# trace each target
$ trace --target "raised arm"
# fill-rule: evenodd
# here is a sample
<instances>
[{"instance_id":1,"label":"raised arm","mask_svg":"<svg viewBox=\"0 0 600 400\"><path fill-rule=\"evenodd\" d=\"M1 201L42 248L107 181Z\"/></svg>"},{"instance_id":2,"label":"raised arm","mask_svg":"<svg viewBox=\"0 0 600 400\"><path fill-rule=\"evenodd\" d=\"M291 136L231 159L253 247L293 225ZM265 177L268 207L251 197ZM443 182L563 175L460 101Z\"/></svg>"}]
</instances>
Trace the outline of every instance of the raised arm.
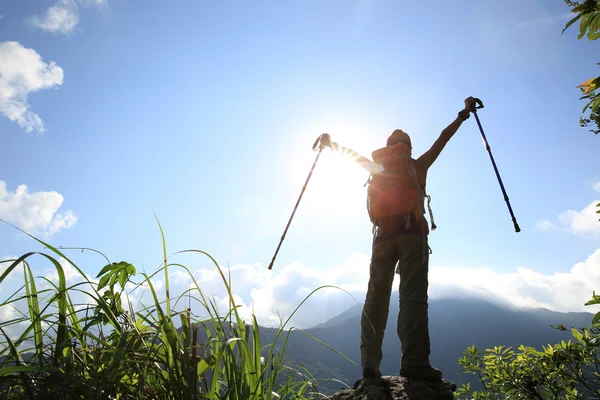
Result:
<instances>
[{"instance_id":1,"label":"raised arm","mask_svg":"<svg viewBox=\"0 0 600 400\"><path fill-rule=\"evenodd\" d=\"M372 161L353 150L340 145L335 142L331 142L331 146L332 150L339 152L348 157L354 161L358 164L364 169L371 173L377 173L383 171L383 165L379 164Z\"/></svg>"},{"instance_id":2,"label":"raised arm","mask_svg":"<svg viewBox=\"0 0 600 400\"><path fill-rule=\"evenodd\" d=\"M471 111L475 109L477 103L481 103L480 99L470 97L465 100L465 109L461 110L455 120L448 125L441 133L437 140L433 144L430 149L418 158L417 161L423 168L428 169L436 160L447 143L457 131L458 129L465 120L469 118Z\"/></svg>"},{"instance_id":3,"label":"raised arm","mask_svg":"<svg viewBox=\"0 0 600 400\"><path fill-rule=\"evenodd\" d=\"M364 169L371 173L378 173L383 171L383 166L370 160L353 150L349 148L342 146L335 142L333 142L328 134L323 134L321 137L321 141L325 147L330 147L334 151L338 152L348 157L354 161L358 164Z\"/></svg>"}]
</instances>

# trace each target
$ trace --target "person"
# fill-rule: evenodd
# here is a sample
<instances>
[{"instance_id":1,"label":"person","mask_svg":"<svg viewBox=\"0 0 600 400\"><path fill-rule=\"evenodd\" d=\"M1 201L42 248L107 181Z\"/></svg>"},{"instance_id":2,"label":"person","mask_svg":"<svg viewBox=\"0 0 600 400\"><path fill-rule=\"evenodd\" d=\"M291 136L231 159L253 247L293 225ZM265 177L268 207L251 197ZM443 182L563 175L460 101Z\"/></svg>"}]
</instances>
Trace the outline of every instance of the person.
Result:
<instances>
[{"instance_id":1,"label":"person","mask_svg":"<svg viewBox=\"0 0 600 400\"><path fill-rule=\"evenodd\" d=\"M406 208L390 209L383 213L381 202L386 200L376 199L377 190L373 187L375 180L370 185L370 215L374 225L374 234L368 288L361 318L360 345L360 354L363 378L361 382L381 379L382 343L388 318L390 297L395 272L400 275L399 296L400 309L397 318L397 331L401 344L400 375L410 379L434 381L442 381L442 372L430 365L430 343L428 313L428 283L429 253L428 238L429 228L426 220L423 216L427 173L448 142L481 101L469 96L464 102L465 108L459 112L457 118L444 129L428 151L416 159L411 158L412 146L410 136L400 129L394 130L387 140L386 147L373 152L374 163L350 150L359 164L373 173L373 177L379 177L380 183L388 181L388 187L394 185L394 167L386 164L390 159L390 152L405 152L409 161L408 176L413 172L418 183L418 198L409 196L418 206L406 212ZM389 153L378 164L376 156L383 152ZM380 166L378 173L375 166ZM386 175L385 171L393 171Z\"/></svg>"}]
</instances>

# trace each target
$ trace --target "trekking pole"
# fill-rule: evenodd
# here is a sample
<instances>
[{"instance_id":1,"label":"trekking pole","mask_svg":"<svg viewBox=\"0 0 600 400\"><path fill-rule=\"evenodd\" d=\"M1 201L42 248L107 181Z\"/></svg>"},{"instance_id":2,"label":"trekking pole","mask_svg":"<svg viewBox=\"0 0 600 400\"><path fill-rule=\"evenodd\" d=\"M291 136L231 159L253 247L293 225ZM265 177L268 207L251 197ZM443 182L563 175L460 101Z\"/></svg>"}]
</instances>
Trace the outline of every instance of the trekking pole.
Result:
<instances>
[{"instance_id":1,"label":"trekking pole","mask_svg":"<svg viewBox=\"0 0 600 400\"><path fill-rule=\"evenodd\" d=\"M473 115L474 115L482 137L484 144L489 156L491 161L499 184L509 211L511 217L514 225L515 232L519 232L521 231L514 214L507 194L494 159L492 154L491 149L484 132L477 113L476 109L480 109L484 107L482 102L479 100L477 105L472 111Z\"/></svg>"},{"instance_id":2,"label":"trekking pole","mask_svg":"<svg viewBox=\"0 0 600 400\"><path fill-rule=\"evenodd\" d=\"M289 228L300 202L309 182L320 156L323 149L328 146L331 147L331 142L329 134L326 133L319 136L313 145L313 151L317 151L317 154L309 173L296 203L293 210L279 243L274 254L271 262L269 265L268 269L271 270Z\"/></svg>"}]
</instances>

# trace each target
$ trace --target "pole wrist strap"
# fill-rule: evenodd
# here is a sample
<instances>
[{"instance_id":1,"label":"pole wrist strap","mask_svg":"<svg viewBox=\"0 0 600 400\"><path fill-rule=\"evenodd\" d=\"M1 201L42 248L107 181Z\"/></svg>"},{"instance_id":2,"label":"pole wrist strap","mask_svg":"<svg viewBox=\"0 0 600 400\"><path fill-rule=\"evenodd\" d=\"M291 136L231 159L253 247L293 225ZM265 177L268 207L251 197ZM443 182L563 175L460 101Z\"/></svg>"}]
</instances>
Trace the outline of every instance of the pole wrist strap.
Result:
<instances>
[{"instance_id":1,"label":"pole wrist strap","mask_svg":"<svg viewBox=\"0 0 600 400\"><path fill-rule=\"evenodd\" d=\"M458 117L460 117L463 121L467 120L470 116L470 114L468 110L464 109L458 112Z\"/></svg>"}]
</instances>

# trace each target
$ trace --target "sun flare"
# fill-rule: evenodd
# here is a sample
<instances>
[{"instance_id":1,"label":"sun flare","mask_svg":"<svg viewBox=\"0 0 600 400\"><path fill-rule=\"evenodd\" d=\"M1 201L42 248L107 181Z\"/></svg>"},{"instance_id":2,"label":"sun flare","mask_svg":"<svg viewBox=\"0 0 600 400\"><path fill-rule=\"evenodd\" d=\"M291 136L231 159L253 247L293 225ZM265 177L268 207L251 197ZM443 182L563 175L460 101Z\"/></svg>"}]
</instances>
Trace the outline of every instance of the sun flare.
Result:
<instances>
[{"instance_id":1,"label":"sun flare","mask_svg":"<svg viewBox=\"0 0 600 400\"><path fill-rule=\"evenodd\" d=\"M349 157L340 153L326 149L322 153L314 172L306 194L308 203L317 208L340 213L347 213L356 211L356 204L363 202L366 198L366 189L364 185L369 177L369 173L361 167Z\"/></svg>"}]
</instances>

